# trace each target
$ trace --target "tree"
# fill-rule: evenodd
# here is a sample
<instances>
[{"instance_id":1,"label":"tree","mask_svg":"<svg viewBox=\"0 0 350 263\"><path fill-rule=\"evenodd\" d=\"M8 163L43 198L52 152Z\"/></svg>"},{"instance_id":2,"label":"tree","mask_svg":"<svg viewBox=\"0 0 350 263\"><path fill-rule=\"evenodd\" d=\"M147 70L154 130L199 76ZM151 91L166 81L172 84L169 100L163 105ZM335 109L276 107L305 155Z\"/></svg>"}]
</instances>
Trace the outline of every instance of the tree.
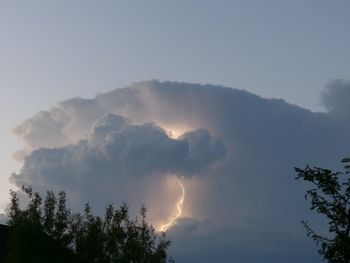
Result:
<instances>
[{"instance_id":1,"label":"tree","mask_svg":"<svg viewBox=\"0 0 350 263\"><path fill-rule=\"evenodd\" d=\"M334 263L350 263L350 175L350 158L346 158L341 161L344 165L345 172L332 172L331 170L317 167L310 168L308 165L305 169L295 168L297 174L296 179L302 179L312 184L314 187L306 192L305 198L311 202L311 209L316 211L320 214L325 215L328 221L329 228L329 232L327 236L323 236L318 234L310 227L306 221L301 221L306 231L308 236L314 240L319 249L319 253L329 262Z\"/></svg>"},{"instance_id":2,"label":"tree","mask_svg":"<svg viewBox=\"0 0 350 263\"><path fill-rule=\"evenodd\" d=\"M96 216L92 214L89 204L85 205L84 214L72 213L66 206L66 197L65 192L60 192L57 197L53 191L48 191L44 200L38 193L33 192L32 188L23 186L22 190L28 196L29 202L25 208L21 209L19 200L16 192L11 191L11 202L8 213L11 230L8 251L7 262L11 263L16 262L83 262L110 263L114 262L123 263L153 263L174 262L171 258L169 259L166 252L170 245L170 241L166 237L164 233L158 235L152 226L148 225L146 221L146 208L142 207L140 213L141 218L130 219L127 205L123 204L118 210L111 205L107 206L104 217Z\"/></svg>"}]
</instances>

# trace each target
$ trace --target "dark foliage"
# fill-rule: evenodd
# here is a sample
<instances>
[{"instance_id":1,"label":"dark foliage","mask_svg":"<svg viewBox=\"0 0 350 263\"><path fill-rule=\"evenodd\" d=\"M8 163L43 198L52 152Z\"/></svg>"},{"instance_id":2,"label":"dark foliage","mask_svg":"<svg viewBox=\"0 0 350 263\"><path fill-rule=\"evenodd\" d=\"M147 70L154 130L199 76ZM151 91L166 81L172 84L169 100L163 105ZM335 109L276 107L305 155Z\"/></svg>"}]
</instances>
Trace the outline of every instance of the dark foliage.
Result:
<instances>
[{"instance_id":1,"label":"dark foliage","mask_svg":"<svg viewBox=\"0 0 350 263\"><path fill-rule=\"evenodd\" d=\"M9 237L10 233L10 229L9 226L0 224L0 262L3 262L5 258L6 254L6 250Z\"/></svg>"},{"instance_id":2,"label":"dark foliage","mask_svg":"<svg viewBox=\"0 0 350 263\"><path fill-rule=\"evenodd\" d=\"M92 214L89 204L86 204L84 214L72 213L66 206L66 197L65 192L60 192L57 197L52 191L48 191L44 201L38 193L33 192L29 186L21 188L29 198L29 203L25 209L20 208L19 200L16 193L11 190L11 203L8 215L11 231L6 262L11 263L16 262L79 262L110 263L114 262L123 263L154 263L173 262L166 254L171 242L166 238L164 233L158 235L152 226L148 225L146 221L146 209L142 207L140 213L140 219L131 219L128 214L128 207L124 204L117 210L110 204L106 209L104 217L96 216Z\"/></svg>"},{"instance_id":3,"label":"dark foliage","mask_svg":"<svg viewBox=\"0 0 350 263\"><path fill-rule=\"evenodd\" d=\"M306 230L309 237L313 239L319 248L319 253L331 263L350 263L350 175L350 158L346 158L342 160L345 169L345 173L337 172L333 172L330 170L316 167L312 168L308 166L304 169L295 168L297 175L296 179L302 179L311 183L314 187L306 192L305 198L311 200L311 209L326 216L329 224L329 234L326 236L317 235L312 228L304 220L302 223Z\"/></svg>"}]
</instances>

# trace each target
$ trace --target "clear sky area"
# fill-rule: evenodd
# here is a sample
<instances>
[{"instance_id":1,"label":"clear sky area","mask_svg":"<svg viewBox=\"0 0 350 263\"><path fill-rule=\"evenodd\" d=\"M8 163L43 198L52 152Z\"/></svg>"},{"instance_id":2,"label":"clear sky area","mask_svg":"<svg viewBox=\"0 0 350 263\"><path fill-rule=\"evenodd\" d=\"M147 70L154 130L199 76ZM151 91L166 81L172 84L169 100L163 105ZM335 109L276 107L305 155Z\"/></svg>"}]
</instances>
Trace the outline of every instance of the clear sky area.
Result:
<instances>
[{"instance_id":1,"label":"clear sky area","mask_svg":"<svg viewBox=\"0 0 350 263\"><path fill-rule=\"evenodd\" d=\"M15 127L41 110L49 110L59 102L75 97L93 98L98 94L131 85L136 82L156 79L160 81L175 81L191 83L220 85L244 90L266 98L279 98L315 112L325 112L321 102L321 96L327 84L336 79L350 79L350 62L349 1L305 0L282 1L278 0L196 1L85 1L28 1L0 1L0 136L1 140L0 157L0 211L4 209L7 202L10 188L16 187L8 181L11 173L20 171L21 163L14 160L13 154L24 147L11 130Z\"/></svg>"}]
</instances>

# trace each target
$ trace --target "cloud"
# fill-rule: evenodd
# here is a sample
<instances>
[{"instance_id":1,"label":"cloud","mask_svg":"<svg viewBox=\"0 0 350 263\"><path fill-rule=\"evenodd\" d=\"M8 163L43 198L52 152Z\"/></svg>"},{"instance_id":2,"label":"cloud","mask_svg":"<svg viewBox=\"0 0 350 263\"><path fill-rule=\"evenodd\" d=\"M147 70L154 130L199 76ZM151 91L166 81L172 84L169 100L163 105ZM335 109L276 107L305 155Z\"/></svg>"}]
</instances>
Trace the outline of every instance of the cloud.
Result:
<instances>
[{"instance_id":1,"label":"cloud","mask_svg":"<svg viewBox=\"0 0 350 263\"><path fill-rule=\"evenodd\" d=\"M1 213L0 214L0 224L7 224L8 219L6 215Z\"/></svg>"},{"instance_id":2,"label":"cloud","mask_svg":"<svg viewBox=\"0 0 350 263\"><path fill-rule=\"evenodd\" d=\"M17 136L24 144L24 149L17 153L17 158L21 160L27 153L34 149L42 147L54 147L66 144L69 142L69 138L64 134L62 132L63 127L63 123L59 122L51 112L45 111L41 111L33 116L33 118L27 120L21 124L14 128L14 132Z\"/></svg>"},{"instance_id":3,"label":"cloud","mask_svg":"<svg viewBox=\"0 0 350 263\"><path fill-rule=\"evenodd\" d=\"M322 95L322 104L325 106L329 113L329 115L349 127L350 123L350 106L349 102L350 94L350 81L346 80L338 79L340 80L335 80L331 82L327 85L325 90Z\"/></svg>"},{"instance_id":4,"label":"cloud","mask_svg":"<svg viewBox=\"0 0 350 263\"><path fill-rule=\"evenodd\" d=\"M128 87L101 94L90 100L73 99L60 103L41 116L37 115L16 127L16 133L25 143L27 151L21 171L10 178L15 184L30 183L37 189L44 191L48 188L69 191L71 205L79 208L84 201L92 201L93 207L101 210L106 203L125 201L137 209L142 202L148 207L151 222L157 225L164 222L172 215L179 192L174 175L184 176L183 183L186 189L186 196L183 209L184 218L170 231L175 255L182 262L213 262L216 256L222 261L242 261L244 255L250 254L243 262L260 262L262 257L270 262L280 262L287 259L291 262L304 261L319 262L312 242L307 239L299 223L302 218L321 225L320 221L311 214L304 199L305 185L294 180L293 167L307 164L339 169L339 161L349 154L350 145L348 127L334 120L335 112L344 120L348 111L346 102L350 98L345 81L329 87L324 96L324 102L330 112L316 113L277 99L265 99L245 91L219 86L157 81L153 80L133 84Z\"/></svg>"},{"instance_id":5,"label":"cloud","mask_svg":"<svg viewBox=\"0 0 350 263\"><path fill-rule=\"evenodd\" d=\"M101 208L108 202L115 201L120 204L124 197L128 200L133 198L141 204L146 196L137 196L146 189L129 191L128 187L132 188L137 184L146 180L149 185L156 185L154 181L171 174L179 176L192 176L224 157L226 153L226 148L220 140L213 139L205 128L184 133L179 139L171 139L162 128L153 123L147 123L140 125L133 125L128 118L108 113L99 118L93 126L86 138L74 143L64 146L52 148L38 148L25 157L23 165L19 173L12 175L11 182L19 186L24 184L29 185L44 193L47 188L64 189L74 196L76 200L71 204L78 208L85 199ZM105 189L110 188L111 185L115 185L118 192L114 197L113 189L105 195ZM92 197L90 189L99 189ZM138 179L141 177L149 177L152 179Z\"/></svg>"}]
</instances>

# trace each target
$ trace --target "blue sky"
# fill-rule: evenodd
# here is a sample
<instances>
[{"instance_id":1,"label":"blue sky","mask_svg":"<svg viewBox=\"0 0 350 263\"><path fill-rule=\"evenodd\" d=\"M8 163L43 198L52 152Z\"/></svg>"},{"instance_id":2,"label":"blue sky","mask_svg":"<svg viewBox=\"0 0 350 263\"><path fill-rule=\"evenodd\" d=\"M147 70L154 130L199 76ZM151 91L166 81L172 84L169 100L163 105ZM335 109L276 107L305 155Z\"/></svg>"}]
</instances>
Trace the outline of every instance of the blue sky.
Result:
<instances>
[{"instance_id":1,"label":"blue sky","mask_svg":"<svg viewBox=\"0 0 350 263\"><path fill-rule=\"evenodd\" d=\"M13 161L12 154L21 147L10 129L40 110L50 108L58 101L77 96L88 97L141 80L153 79L218 84L246 90L265 97L283 98L289 102L317 111L323 111L319 98L325 85L332 79L349 78L350 62L350 38L348 33L350 1L268 1L243 1L48 1L0 1L0 111L0 135L2 142L0 153L0 200L7 200L9 187L8 178L11 172L18 169L19 164ZM2 201L0 208L5 207Z\"/></svg>"}]
</instances>

